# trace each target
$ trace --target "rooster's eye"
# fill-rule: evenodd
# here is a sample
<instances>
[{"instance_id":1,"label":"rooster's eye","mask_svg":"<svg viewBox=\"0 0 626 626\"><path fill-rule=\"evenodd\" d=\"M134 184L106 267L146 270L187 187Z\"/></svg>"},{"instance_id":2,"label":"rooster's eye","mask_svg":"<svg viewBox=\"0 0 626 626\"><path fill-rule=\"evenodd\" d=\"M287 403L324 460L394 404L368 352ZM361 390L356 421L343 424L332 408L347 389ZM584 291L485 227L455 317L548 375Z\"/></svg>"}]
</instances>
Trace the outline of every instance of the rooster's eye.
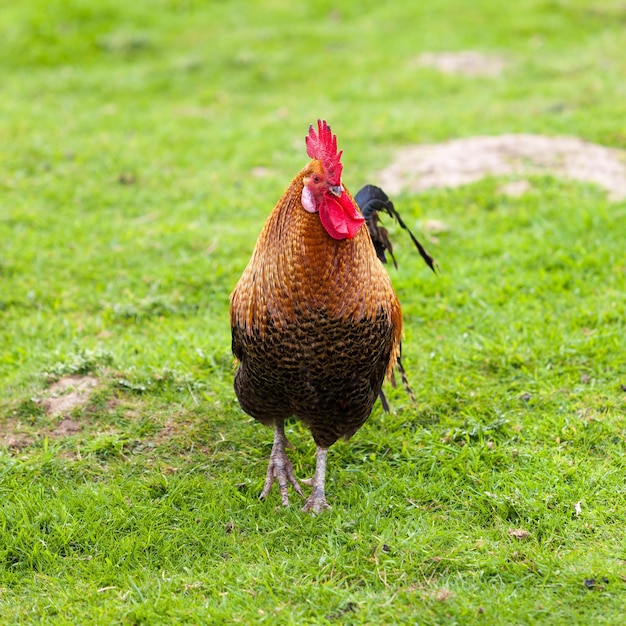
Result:
<instances>
[{"instance_id":1,"label":"rooster's eye","mask_svg":"<svg viewBox=\"0 0 626 626\"><path fill-rule=\"evenodd\" d=\"M320 181L320 177L317 175L313 175L313 181L315 184L319 184Z\"/></svg>"}]
</instances>

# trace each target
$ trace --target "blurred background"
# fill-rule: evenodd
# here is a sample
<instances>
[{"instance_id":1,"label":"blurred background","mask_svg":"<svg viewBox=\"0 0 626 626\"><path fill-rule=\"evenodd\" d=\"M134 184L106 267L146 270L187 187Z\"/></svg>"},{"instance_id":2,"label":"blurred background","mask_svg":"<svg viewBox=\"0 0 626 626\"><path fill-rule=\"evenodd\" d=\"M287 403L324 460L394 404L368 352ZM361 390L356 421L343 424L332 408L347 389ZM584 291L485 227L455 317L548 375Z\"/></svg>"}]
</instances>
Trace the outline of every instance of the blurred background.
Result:
<instances>
[{"instance_id":1,"label":"blurred background","mask_svg":"<svg viewBox=\"0 0 626 626\"><path fill-rule=\"evenodd\" d=\"M424 623L620 623L623 619L626 403L626 5L623 0L396 0L306 0L0 0L0 622L21 623L242 623L415 623L417 609ZM354 193L365 183L381 185L441 268L435 276L422 262L405 233L383 216L400 267L388 269L404 310L403 360L418 403L386 385L392 414L375 405L372 418L349 443L332 446L329 483L334 508L319 518L303 517L297 505L277 512L277 495L258 503L272 434L242 413L234 399L228 301L268 213L307 160L304 137L317 118L328 119L344 153L343 183ZM310 475L314 447L304 426L291 424L292 458L297 476Z\"/></svg>"}]
</instances>

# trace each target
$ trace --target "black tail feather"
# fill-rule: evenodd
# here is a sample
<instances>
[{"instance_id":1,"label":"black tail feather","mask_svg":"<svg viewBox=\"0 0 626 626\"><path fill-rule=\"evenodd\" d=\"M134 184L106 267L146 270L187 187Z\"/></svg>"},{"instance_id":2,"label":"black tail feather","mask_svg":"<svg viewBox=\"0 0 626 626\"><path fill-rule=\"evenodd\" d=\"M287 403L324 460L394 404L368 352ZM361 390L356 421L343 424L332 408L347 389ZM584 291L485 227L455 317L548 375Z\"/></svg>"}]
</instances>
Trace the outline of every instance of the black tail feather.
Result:
<instances>
[{"instance_id":1,"label":"black tail feather","mask_svg":"<svg viewBox=\"0 0 626 626\"><path fill-rule=\"evenodd\" d=\"M435 260L425 249L406 225L395 208L392 202L381 188L374 185L365 185L355 196L355 200L366 220L367 225L379 259L386 264L385 251L388 251L396 267L397 265L388 236L388 231L378 223L378 212L383 211L396 220L401 228L406 230L417 249L420 255L432 271L436 273L437 265Z\"/></svg>"},{"instance_id":2,"label":"black tail feather","mask_svg":"<svg viewBox=\"0 0 626 626\"><path fill-rule=\"evenodd\" d=\"M379 396L381 403L384 412L388 413L390 412L390 408L388 402L384 393L382 389L381 389L379 393Z\"/></svg>"},{"instance_id":3,"label":"black tail feather","mask_svg":"<svg viewBox=\"0 0 626 626\"><path fill-rule=\"evenodd\" d=\"M408 396L409 396L413 403L417 405L417 401L408 380L406 372L401 360L401 356L398 356L396 364L396 368L398 369L403 385ZM382 388L379 393L379 396L384 412L389 413L390 411L390 406ZM391 380L391 384L395 389L396 385L395 378L392 371Z\"/></svg>"},{"instance_id":4,"label":"black tail feather","mask_svg":"<svg viewBox=\"0 0 626 626\"><path fill-rule=\"evenodd\" d=\"M417 401L413 392L410 386L407 375L401 360L401 356L398 356L397 363L397 367L400 373L401 378L405 389L407 393L415 405Z\"/></svg>"}]
</instances>

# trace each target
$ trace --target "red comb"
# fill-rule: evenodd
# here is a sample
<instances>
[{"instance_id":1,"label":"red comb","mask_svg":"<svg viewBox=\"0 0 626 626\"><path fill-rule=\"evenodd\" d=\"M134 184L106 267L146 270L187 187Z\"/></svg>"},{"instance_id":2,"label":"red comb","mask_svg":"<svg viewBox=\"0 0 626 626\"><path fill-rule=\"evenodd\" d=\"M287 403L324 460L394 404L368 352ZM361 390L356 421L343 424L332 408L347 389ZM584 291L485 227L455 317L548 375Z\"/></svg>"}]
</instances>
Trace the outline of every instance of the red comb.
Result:
<instances>
[{"instance_id":1,"label":"red comb","mask_svg":"<svg viewBox=\"0 0 626 626\"><path fill-rule=\"evenodd\" d=\"M312 124L310 127L308 136L306 138L307 155L311 158L321 161L327 177L332 186L341 184L342 165L341 160L342 151L337 152L337 140L336 136L332 134L330 127L325 120L318 120L318 133L316 134Z\"/></svg>"}]
</instances>

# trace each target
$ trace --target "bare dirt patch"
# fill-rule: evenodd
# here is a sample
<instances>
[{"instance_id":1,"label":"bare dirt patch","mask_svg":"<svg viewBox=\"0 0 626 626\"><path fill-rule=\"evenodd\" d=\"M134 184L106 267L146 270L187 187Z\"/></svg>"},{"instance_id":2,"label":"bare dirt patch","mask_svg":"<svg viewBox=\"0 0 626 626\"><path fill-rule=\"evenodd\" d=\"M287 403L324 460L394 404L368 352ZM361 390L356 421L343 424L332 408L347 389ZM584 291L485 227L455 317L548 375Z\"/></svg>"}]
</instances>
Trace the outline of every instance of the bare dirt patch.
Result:
<instances>
[{"instance_id":1,"label":"bare dirt patch","mask_svg":"<svg viewBox=\"0 0 626 626\"><path fill-rule=\"evenodd\" d=\"M61 378L50 386L47 391L46 397L41 399L41 404L49 415L68 415L74 408L86 405L89 400L90 392L98 385L98 380L91 376L85 376L73 375Z\"/></svg>"},{"instance_id":2,"label":"bare dirt patch","mask_svg":"<svg viewBox=\"0 0 626 626\"><path fill-rule=\"evenodd\" d=\"M82 427L79 423L75 421L70 418L65 418L58 424L53 433L55 436L62 437L70 436L80 431Z\"/></svg>"},{"instance_id":3,"label":"bare dirt patch","mask_svg":"<svg viewBox=\"0 0 626 626\"><path fill-rule=\"evenodd\" d=\"M20 451L28 447L33 443L33 439L24 433L17 432L17 428L12 425L11 430L15 432L5 432L0 437L0 445L14 451Z\"/></svg>"},{"instance_id":4,"label":"bare dirt patch","mask_svg":"<svg viewBox=\"0 0 626 626\"><path fill-rule=\"evenodd\" d=\"M380 185L390 194L406 191L416 192L439 187L454 187L474 182L488 175L500 176L523 176L547 174L597 184L607 190L609 200L616 201L626 199L626 154L622 151L590 143L574 137L550 137L526 134L508 134L499 136L483 136L454 140L439 144L428 144L405 147L398 151L393 163L379 174Z\"/></svg>"},{"instance_id":5,"label":"bare dirt patch","mask_svg":"<svg viewBox=\"0 0 626 626\"><path fill-rule=\"evenodd\" d=\"M467 50L468 51L444 52L426 52L417 57L416 64L423 67L431 67L447 74L454 74L474 77L487 76L497 76L501 74L506 65L505 61L501 57L490 55L486 55L475 51Z\"/></svg>"},{"instance_id":6,"label":"bare dirt patch","mask_svg":"<svg viewBox=\"0 0 626 626\"><path fill-rule=\"evenodd\" d=\"M520 197L529 191L532 187L529 181L522 179L504 183L498 187L497 191L502 194L507 195L513 197Z\"/></svg>"}]
</instances>

